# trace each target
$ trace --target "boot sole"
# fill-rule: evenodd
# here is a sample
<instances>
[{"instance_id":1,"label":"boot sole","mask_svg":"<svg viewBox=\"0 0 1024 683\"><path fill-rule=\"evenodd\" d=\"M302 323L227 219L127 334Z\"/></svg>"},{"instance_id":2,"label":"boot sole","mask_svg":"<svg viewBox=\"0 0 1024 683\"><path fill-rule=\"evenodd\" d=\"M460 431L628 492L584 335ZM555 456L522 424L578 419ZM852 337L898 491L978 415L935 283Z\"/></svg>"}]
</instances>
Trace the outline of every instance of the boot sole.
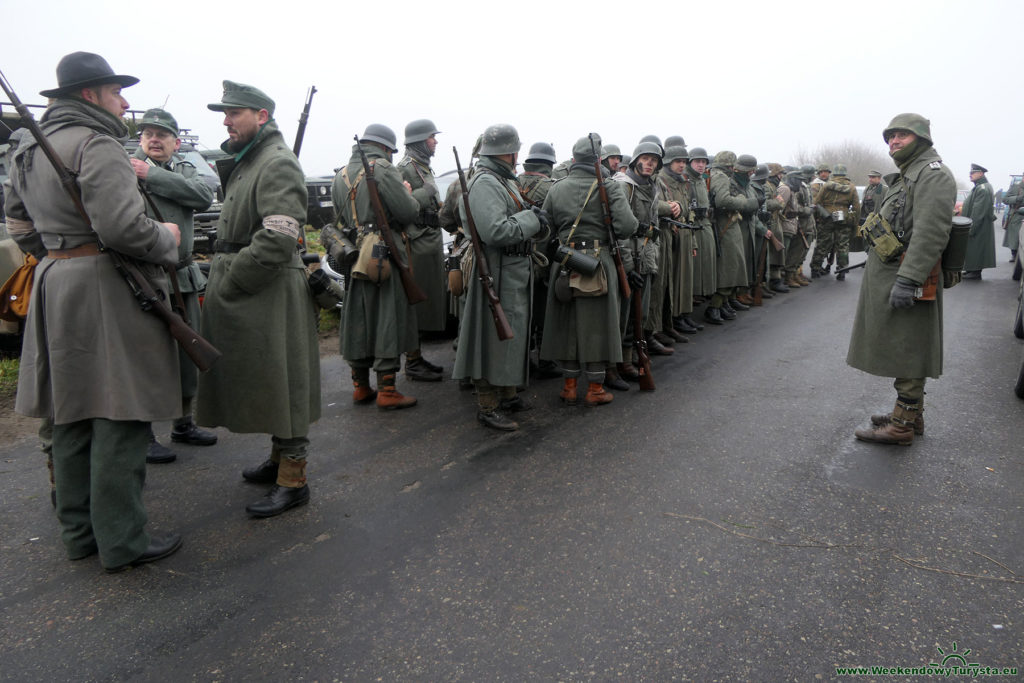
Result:
<instances>
[{"instance_id":1,"label":"boot sole","mask_svg":"<svg viewBox=\"0 0 1024 683\"><path fill-rule=\"evenodd\" d=\"M892 445L909 446L913 444L913 439L905 441L885 441L862 436L855 433L855 438L866 443L874 443L882 445Z\"/></svg>"},{"instance_id":2,"label":"boot sole","mask_svg":"<svg viewBox=\"0 0 1024 683\"><path fill-rule=\"evenodd\" d=\"M397 410L409 408L413 407L418 404L415 400L414 402L408 404L400 405L380 405L378 402L377 407L381 410Z\"/></svg>"},{"instance_id":3,"label":"boot sole","mask_svg":"<svg viewBox=\"0 0 1024 683\"><path fill-rule=\"evenodd\" d=\"M264 519L280 515L288 510L305 505L309 503L310 498L307 496L306 498L295 501L280 509L269 513L259 512L254 512L247 510L247 514L253 518Z\"/></svg>"}]
</instances>

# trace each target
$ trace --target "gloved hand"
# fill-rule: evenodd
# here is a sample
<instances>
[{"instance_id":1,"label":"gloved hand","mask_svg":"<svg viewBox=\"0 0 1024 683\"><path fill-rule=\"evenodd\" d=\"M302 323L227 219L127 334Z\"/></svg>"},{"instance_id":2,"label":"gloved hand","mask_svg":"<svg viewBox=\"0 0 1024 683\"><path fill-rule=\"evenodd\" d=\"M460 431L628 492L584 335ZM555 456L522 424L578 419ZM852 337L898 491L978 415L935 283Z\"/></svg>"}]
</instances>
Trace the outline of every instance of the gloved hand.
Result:
<instances>
[{"instance_id":1,"label":"gloved hand","mask_svg":"<svg viewBox=\"0 0 1024 683\"><path fill-rule=\"evenodd\" d=\"M636 270L632 270L627 276L631 288L635 290L641 290L644 288L645 278L641 273Z\"/></svg>"},{"instance_id":2,"label":"gloved hand","mask_svg":"<svg viewBox=\"0 0 1024 683\"><path fill-rule=\"evenodd\" d=\"M953 287L962 281L962 271L956 270L944 270L942 271L943 275L943 288L946 289Z\"/></svg>"},{"instance_id":3,"label":"gloved hand","mask_svg":"<svg viewBox=\"0 0 1024 683\"><path fill-rule=\"evenodd\" d=\"M541 225L541 234L546 230L550 229L551 223L550 217L548 213L542 209L534 205L531 209L538 219Z\"/></svg>"},{"instance_id":4,"label":"gloved hand","mask_svg":"<svg viewBox=\"0 0 1024 683\"><path fill-rule=\"evenodd\" d=\"M908 308L914 305L914 296L916 292L917 285L909 280L898 275L891 290L889 302L894 309L899 309Z\"/></svg>"}]
</instances>

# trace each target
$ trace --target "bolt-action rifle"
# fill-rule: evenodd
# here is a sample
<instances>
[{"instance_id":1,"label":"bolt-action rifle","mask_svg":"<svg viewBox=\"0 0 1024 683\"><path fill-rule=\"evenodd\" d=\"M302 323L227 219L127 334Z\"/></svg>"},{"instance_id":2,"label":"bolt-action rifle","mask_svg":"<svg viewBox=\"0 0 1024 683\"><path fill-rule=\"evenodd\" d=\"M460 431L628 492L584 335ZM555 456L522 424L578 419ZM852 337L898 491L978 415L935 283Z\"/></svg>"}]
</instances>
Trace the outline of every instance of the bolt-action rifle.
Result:
<instances>
[{"instance_id":1,"label":"bolt-action rifle","mask_svg":"<svg viewBox=\"0 0 1024 683\"><path fill-rule=\"evenodd\" d=\"M364 169L366 185L378 228L388 252L388 256L396 266L409 304L413 305L424 301L428 298L414 280L410 266L400 258L393 232L387 220L386 213L381 201L374 171L356 135L354 136Z\"/></svg>"},{"instance_id":2,"label":"bolt-action rifle","mask_svg":"<svg viewBox=\"0 0 1024 683\"><path fill-rule=\"evenodd\" d=\"M170 333L200 371L207 371L221 355L216 348L185 323L183 319L165 304L133 259L108 248L102 247L103 253L109 254L117 271L123 278L142 309L159 317L167 326ZM4 75L0 71L0 86L20 115L24 125L30 131L56 172L64 189L87 226L92 230L92 224L84 205L75 175L66 167L29 111L15 93Z\"/></svg>"},{"instance_id":3,"label":"bolt-action rifle","mask_svg":"<svg viewBox=\"0 0 1024 683\"><path fill-rule=\"evenodd\" d=\"M600 201L602 207L603 217L608 236L611 253L615 264L620 293L623 298L627 298L632 294L629 286L617 240L614 233L610 205L603 176L603 171L600 161L600 154L593 137L593 134L589 134L592 150L595 155L595 170Z\"/></svg>"},{"instance_id":4,"label":"bolt-action rifle","mask_svg":"<svg viewBox=\"0 0 1024 683\"><path fill-rule=\"evenodd\" d=\"M305 130L307 125L313 96L317 91L316 86L311 86L308 92L304 107L299 119L299 123L293 148L293 153L298 157L302 146Z\"/></svg>"},{"instance_id":5,"label":"bolt-action rifle","mask_svg":"<svg viewBox=\"0 0 1024 683\"><path fill-rule=\"evenodd\" d=\"M469 191L463 170L460 163L457 148L453 148L462 194L462 200L466 215L466 228L468 232L476 260L477 277L480 283L492 314L499 340L504 341L514 338L514 334L501 305L500 299L494 288L494 284L485 252L481 243L469 205Z\"/></svg>"}]
</instances>

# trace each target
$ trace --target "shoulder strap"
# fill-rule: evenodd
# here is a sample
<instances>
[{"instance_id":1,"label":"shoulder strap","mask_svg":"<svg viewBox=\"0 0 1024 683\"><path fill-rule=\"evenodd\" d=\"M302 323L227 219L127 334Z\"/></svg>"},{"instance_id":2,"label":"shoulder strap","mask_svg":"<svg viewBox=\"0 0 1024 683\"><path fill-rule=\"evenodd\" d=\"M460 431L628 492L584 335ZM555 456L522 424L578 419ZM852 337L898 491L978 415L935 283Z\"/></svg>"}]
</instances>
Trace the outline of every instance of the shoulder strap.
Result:
<instances>
[{"instance_id":1,"label":"shoulder strap","mask_svg":"<svg viewBox=\"0 0 1024 683\"><path fill-rule=\"evenodd\" d=\"M342 180L349 189L348 197L350 204L350 209L355 227L359 227L359 222L357 213L355 200L359 183L361 182L365 175L365 169L360 169L353 184L349 179L346 166L341 172Z\"/></svg>"}]
</instances>

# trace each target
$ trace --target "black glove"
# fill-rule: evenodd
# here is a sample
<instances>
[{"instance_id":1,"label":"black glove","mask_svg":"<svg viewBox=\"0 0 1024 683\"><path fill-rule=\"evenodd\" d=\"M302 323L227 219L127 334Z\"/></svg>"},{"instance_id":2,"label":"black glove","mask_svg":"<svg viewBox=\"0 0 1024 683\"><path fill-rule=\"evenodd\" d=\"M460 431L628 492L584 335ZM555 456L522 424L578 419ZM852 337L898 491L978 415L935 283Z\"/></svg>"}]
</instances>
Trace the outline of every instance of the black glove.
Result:
<instances>
[{"instance_id":1,"label":"black glove","mask_svg":"<svg viewBox=\"0 0 1024 683\"><path fill-rule=\"evenodd\" d=\"M633 270L628 275L628 280L632 289L641 290L644 288L645 278L639 271Z\"/></svg>"},{"instance_id":2,"label":"black glove","mask_svg":"<svg viewBox=\"0 0 1024 683\"><path fill-rule=\"evenodd\" d=\"M908 308L914 305L914 298L917 288L916 284L901 276L897 276L896 280L891 290L889 302L894 309L899 309Z\"/></svg>"},{"instance_id":3,"label":"black glove","mask_svg":"<svg viewBox=\"0 0 1024 683\"><path fill-rule=\"evenodd\" d=\"M541 232L543 232L550 229L551 225L550 215L542 209L536 206L532 206L531 209L538 219L541 226Z\"/></svg>"}]
</instances>

